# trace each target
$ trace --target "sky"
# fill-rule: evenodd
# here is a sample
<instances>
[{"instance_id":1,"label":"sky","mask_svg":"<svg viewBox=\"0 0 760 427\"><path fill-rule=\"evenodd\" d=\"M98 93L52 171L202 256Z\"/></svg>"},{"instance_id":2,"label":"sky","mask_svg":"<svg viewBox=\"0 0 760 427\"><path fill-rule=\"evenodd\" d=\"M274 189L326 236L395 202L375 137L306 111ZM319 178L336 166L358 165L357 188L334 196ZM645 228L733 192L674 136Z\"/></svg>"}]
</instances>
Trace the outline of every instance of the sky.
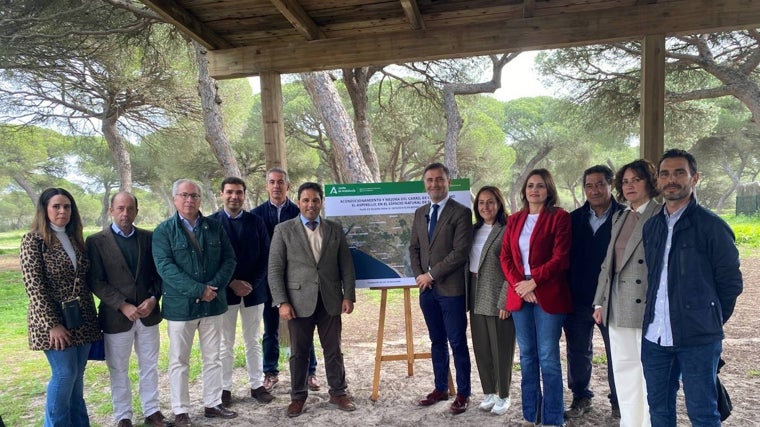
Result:
<instances>
[{"instance_id":1,"label":"sky","mask_svg":"<svg viewBox=\"0 0 760 427\"><path fill-rule=\"evenodd\" d=\"M523 52L505 66L502 72L502 87L494 93L494 97L502 101L506 101L518 98L547 95L551 94L550 90L542 85L536 77L533 67L534 61L538 51ZM250 77L248 80L254 94L260 93L259 77Z\"/></svg>"}]
</instances>

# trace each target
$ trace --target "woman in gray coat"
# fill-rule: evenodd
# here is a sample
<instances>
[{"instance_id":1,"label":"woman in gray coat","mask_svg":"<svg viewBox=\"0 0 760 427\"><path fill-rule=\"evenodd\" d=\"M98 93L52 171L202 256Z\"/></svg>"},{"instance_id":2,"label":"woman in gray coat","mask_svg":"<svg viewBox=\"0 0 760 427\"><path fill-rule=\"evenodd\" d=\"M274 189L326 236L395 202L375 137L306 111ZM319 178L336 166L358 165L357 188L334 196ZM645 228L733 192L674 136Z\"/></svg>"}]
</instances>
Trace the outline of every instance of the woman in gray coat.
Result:
<instances>
[{"instance_id":1,"label":"woman in gray coat","mask_svg":"<svg viewBox=\"0 0 760 427\"><path fill-rule=\"evenodd\" d=\"M647 267L644 260L644 250L642 242L642 231L644 223L653 215L661 211L662 205L651 199L657 195L655 167L649 160L639 159L620 168L615 177L614 186L619 200L628 202L628 208L617 213L613 219L610 243L601 269L594 301L595 310L593 315L596 322L609 327L613 373L617 387L621 416L620 426L650 426L644 378L640 359L643 317L646 300L647 280Z\"/></svg>"},{"instance_id":2,"label":"woman in gray coat","mask_svg":"<svg viewBox=\"0 0 760 427\"><path fill-rule=\"evenodd\" d=\"M505 414L510 406L509 392L515 344L515 333L514 324L509 312L505 310L506 298L506 284L499 257L501 252L502 239L507 218L502 194L497 187L485 186L478 191L473 208L476 219L473 244L469 257L470 282L469 289L469 302L471 329L475 357L484 394L484 399L480 405L480 409L499 415Z\"/></svg>"}]
</instances>

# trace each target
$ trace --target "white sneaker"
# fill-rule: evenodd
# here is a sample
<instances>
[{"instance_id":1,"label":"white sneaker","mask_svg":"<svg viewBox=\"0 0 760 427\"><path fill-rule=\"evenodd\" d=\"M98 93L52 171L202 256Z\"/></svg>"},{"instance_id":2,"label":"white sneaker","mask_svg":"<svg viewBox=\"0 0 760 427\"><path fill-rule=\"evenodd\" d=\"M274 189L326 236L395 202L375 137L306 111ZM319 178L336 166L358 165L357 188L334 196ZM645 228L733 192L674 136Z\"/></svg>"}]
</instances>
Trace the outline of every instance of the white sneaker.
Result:
<instances>
[{"instance_id":1,"label":"white sneaker","mask_svg":"<svg viewBox=\"0 0 760 427\"><path fill-rule=\"evenodd\" d=\"M490 411L494 406L497 400L498 400L496 395L494 394L486 394L482 402L479 406L480 409L486 411Z\"/></svg>"},{"instance_id":2,"label":"white sneaker","mask_svg":"<svg viewBox=\"0 0 760 427\"><path fill-rule=\"evenodd\" d=\"M491 413L498 415L504 415L507 411L511 403L511 399L508 397L504 398L495 398L495 401L491 411Z\"/></svg>"}]
</instances>

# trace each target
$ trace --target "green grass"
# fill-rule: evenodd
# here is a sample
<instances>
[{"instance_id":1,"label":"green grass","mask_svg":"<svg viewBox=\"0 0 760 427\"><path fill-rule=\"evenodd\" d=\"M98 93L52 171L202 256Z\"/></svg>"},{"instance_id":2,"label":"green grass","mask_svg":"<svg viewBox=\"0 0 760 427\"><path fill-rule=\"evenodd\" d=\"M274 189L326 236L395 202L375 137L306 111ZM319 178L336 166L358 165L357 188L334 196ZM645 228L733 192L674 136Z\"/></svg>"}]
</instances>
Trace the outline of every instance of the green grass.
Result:
<instances>
[{"instance_id":1,"label":"green grass","mask_svg":"<svg viewBox=\"0 0 760 427\"><path fill-rule=\"evenodd\" d=\"M753 369L748 372L749 377L758 378L760 377L760 369Z\"/></svg>"}]
</instances>

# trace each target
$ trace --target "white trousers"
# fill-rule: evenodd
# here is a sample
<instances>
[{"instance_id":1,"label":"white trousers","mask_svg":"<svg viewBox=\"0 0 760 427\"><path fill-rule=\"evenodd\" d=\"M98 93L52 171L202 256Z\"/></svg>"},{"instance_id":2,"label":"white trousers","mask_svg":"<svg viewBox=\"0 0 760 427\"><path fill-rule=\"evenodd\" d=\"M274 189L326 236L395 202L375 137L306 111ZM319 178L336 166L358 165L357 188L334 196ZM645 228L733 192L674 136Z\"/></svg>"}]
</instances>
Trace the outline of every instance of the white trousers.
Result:
<instances>
[{"instance_id":1,"label":"white trousers","mask_svg":"<svg viewBox=\"0 0 760 427\"><path fill-rule=\"evenodd\" d=\"M153 414L159 410L158 374L157 366L160 342L160 335L158 325L147 327L139 320L134 322L132 327L129 331L112 334L104 334L106 361L110 376L114 420L117 422L123 419L132 419L133 414L131 390L131 382L129 376L129 362L133 346L137 358L139 369L139 392L143 413L146 417Z\"/></svg>"},{"instance_id":2,"label":"white trousers","mask_svg":"<svg viewBox=\"0 0 760 427\"><path fill-rule=\"evenodd\" d=\"M642 329L610 326L609 332L613 370L621 416L620 427L647 427L651 426L648 407L646 387L640 355L641 349Z\"/></svg>"},{"instance_id":3,"label":"white trousers","mask_svg":"<svg viewBox=\"0 0 760 427\"><path fill-rule=\"evenodd\" d=\"M246 362L251 389L257 389L263 385L263 365L261 339L261 324L263 316L264 303L247 307L243 303L228 306L228 311L223 314L223 325L221 345L220 349L222 366L222 390L231 390L232 384L232 376L235 358L234 351L238 313L239 311L242 325L242 336L244 341Z\"/></svg>"},{"instance_id":4,"label":"white trousers","mask_svg":"<svg viewBox=\"0 0 760 427\"><path fill-rule=\"evenodd\" d=\"M220 349L222 324L222 314L189 321L173 321L167 320L167 329L169 340L169 376L171 396L172 410L175 415L190 412L189 386L189 363L195 332L198 331L202 364L202 384L203 402L205 407L213 407L221 404L221 370Z\"/></svg>"}]
</instances>

